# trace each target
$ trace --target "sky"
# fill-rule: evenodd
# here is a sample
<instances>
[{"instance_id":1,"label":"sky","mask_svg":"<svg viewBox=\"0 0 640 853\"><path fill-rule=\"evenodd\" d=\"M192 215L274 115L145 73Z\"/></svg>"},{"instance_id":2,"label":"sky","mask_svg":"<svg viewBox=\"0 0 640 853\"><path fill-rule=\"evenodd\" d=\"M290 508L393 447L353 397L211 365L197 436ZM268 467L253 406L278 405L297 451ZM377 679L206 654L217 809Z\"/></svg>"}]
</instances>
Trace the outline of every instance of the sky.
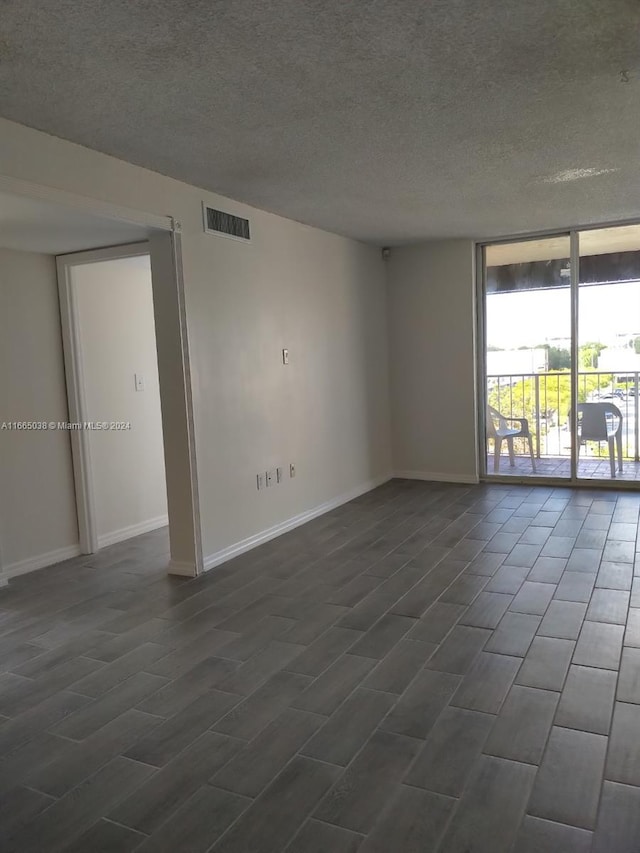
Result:
<instances>
[{"instance_id":1,"label":"sky","mask_svg":"<svg viewBox=\"0 0 640 853\"><path fill-rule=\"evenodd\" d=\"M552 339L570 339L570 291L568 287L559 289L505 293L492 293L487 295L486 321L487 346L505 349L516 349L520 347L530 347L549 342L553 345L562 345ZM589 286L581 286L579 290L579 344L596 341L613 346L617 335L640 335L640 281L626 283Z\"/></svg>"}]
</instances>

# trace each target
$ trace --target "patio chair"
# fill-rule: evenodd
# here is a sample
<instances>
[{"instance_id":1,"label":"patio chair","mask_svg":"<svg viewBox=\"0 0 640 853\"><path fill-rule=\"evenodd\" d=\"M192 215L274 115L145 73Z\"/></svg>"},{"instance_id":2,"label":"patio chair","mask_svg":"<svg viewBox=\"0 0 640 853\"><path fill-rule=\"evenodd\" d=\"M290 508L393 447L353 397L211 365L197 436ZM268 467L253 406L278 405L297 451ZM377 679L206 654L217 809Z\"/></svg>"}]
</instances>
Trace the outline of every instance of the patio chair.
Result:
<instances>
[{"instance_id":1,"label":"patio chair","mask_svg":"<svg viewBox=\"0 0 640 853\"><path fill-rule=\"evenodd\" d=\"M511 467L515 467L514 438L527 438L533 473L536 472L535 460L528 420L524 418L513 418L504 416L497 410L488 405L487 430L487 439L494 439L494 473L499 473L499 468L502 442L506 440ZM509 423L519 423L519 428L510 427Z\"/></svg>"},{"instance_id":2,"label":"patio chair","mask_svg":"<svg viewBox=\"0 0 640 853\"><path fill-rule=\"evenodd\" d=\"M580 447L585 441L608 442L612 480L616 477L615 460L615 446L617 446L619 472L623 471L622 454L622 414L616 405L606 402L579 403L577 407L578 417L578 456L579 458ZM571 412L568 416L571 420Z\"/></svg>"}]
</instances>

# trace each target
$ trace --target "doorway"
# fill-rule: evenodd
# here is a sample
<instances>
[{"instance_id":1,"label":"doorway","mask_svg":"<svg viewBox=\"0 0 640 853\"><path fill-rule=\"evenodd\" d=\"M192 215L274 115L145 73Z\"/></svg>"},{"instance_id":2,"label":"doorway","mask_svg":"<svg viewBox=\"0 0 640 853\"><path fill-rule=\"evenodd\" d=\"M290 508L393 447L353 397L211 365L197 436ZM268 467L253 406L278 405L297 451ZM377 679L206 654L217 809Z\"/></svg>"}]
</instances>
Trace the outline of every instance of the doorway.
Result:
<instances>
[{"instance_id":1,"label":"doorway","mask_svg":"<svg viewBox=\"0 0 640 853\"><path fill-rule=\"evenodd\" d=\"M81 442L82 430L36 429L38 422L81 423L84 419L75 405L81 377L74 360L62 346L62 338L68 339L72 328L73 300L57 299L69 282L56 280L56 256L141 241L151 266L158 381L162 414L163 453L166 476L166 513L169 522L170 556L167 572L192 577L202 571L202 559L194 433L179 225L168 217L130 210L17 181L2 179L0 189L0 249L15 254L20 272L4 278L2 289L5 323L12 334L5 337L4 368L0 380L12 393L3 396L0 420L18 426L4 435L0 460L0 585L10 577L96 550L83 513L90 492L86 459ZM55 370L37 368L53 356ZM36 296L36 281L46 299ZM57 512L62 503L69 511Z\"/></svg>"},{"instance_id":2,"label":"doorway","mask_svg":"<svg viewBox=\"0 0 640 853\"><path fill-rule=\"evenodd\" d=\"M640 443L638 411L640 364L640 224L565 232L543 237L484 244L481 248L480 373L481 396L482 476L533 481L625 484L640 481Z\"/></svg>"}]
</instances>

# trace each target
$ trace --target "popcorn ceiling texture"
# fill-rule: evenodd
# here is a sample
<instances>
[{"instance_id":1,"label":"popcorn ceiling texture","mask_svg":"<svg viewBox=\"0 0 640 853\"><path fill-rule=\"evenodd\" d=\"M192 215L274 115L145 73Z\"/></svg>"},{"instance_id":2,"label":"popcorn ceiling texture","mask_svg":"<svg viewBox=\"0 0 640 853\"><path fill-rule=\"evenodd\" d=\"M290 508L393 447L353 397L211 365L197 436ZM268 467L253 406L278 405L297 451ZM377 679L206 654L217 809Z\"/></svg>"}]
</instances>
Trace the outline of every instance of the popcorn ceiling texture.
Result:
<instances>
[{"instance_id":1,"label":"popcorn ceiling texture","mask_svg":"<svg viewBox=\"0 0 640 853\"><path fill-rule=\"evenodd\" d=\"M637 0L481 0L376 0L346 3L342 0L189 0L185 2L102 0L3 0L0 28L0 115L193 184L309 224L374 243L394 245L427 238L495 236L552 227L629 218L639 215L640 64L637 44L640 6ZM553 180L561 173L576 173L575 180Z\"/></svg>"}]
</instances>

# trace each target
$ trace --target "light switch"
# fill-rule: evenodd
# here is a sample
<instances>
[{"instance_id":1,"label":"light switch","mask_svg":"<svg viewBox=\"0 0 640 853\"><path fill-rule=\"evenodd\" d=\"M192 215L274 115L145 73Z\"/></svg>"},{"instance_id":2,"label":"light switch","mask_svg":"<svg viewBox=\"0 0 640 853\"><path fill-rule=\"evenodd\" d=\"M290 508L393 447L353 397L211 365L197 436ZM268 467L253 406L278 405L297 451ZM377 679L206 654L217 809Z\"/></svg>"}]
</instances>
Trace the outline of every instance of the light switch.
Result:
<instances>
[{"instance_id":1,"label":"light switch","mask_svg":"<svg viewBox=\"0 0 640 853\"><path fill-rule=\"evenodd\" d=\"M134 374L135 382L135 390L139 392L140 391L144 391L144 377L140 374Z\"/></svg>"},{"instance_id":2,"label":"light switch","mask_svg":"<svg viewBox=\"0 0 640 853\"><path fill-rule=\"evenodd\" d=\"M289 363L289 350L287 349L283 349L282 352L282 360L284 365L290 364Z\"/></svg>"}]
</instances>

